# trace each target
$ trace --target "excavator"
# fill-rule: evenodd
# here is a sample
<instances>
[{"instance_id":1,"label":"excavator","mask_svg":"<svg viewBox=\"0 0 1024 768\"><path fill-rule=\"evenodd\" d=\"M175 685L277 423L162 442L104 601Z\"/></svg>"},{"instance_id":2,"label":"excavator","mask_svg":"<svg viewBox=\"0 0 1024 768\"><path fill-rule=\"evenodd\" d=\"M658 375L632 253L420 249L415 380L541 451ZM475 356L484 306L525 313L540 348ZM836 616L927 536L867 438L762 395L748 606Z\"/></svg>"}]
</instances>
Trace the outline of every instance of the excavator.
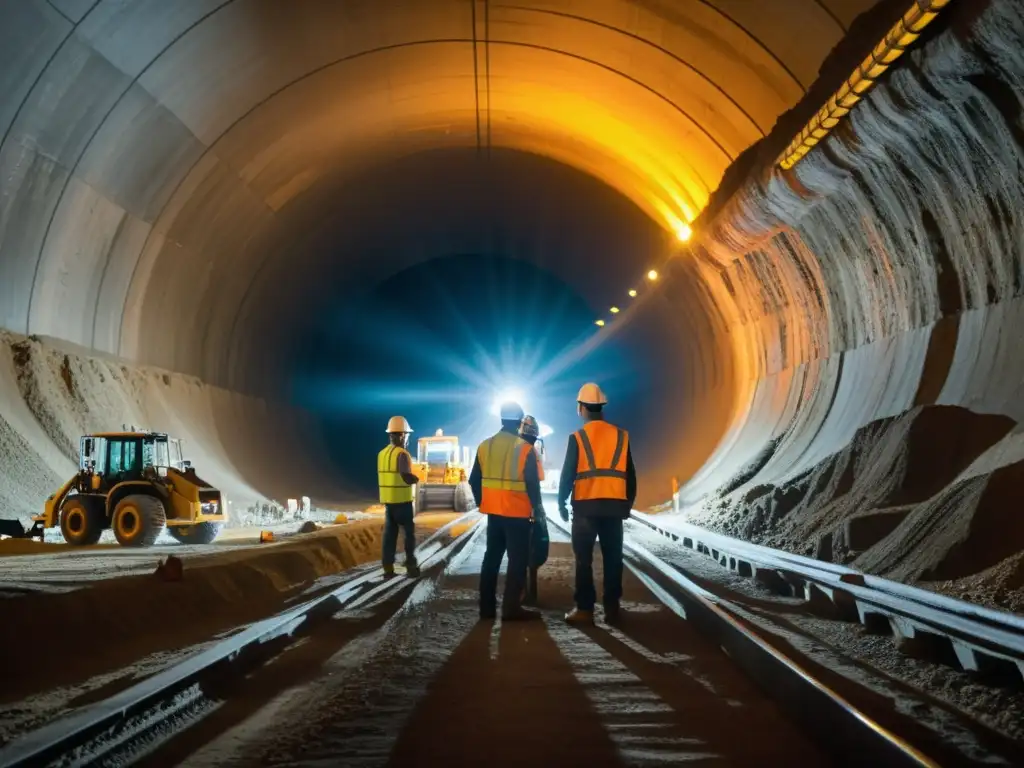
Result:
<instances>
[{"instance_id":1,"label":"excavator","mask_svg":"<svg viewBox=\"0 0 1024 768\"><path fill-rule=\"evenodd\" d=\"M447 435L439 428L433 436L419 438L417 445L417 457L412 471L419 479L416 503L417 512L421 512L431 508L465 512L476 506L468 482L468 467L471 454L469 448L463 446L460 452L459 437Z\"/></svg>"},{"instance_id":2,"label":"excavator","mask_svg":"<svg viewBox=\"0 0 1024 768\"><path fill-rule=\"evenodd\" d=\"M175 540L185 544L209 544L215 540L227 519L221 492L198 477L190 462L183 458L180 441L164 433L132 429L124 431L87 435L80 438L79 471L45 501L43 513L33 517L33 526L26 532L18 521L1 521L0 534L42 539L44 530L59 526L64 540L70 545L83 546L97 543L104 529L112 528L118 544L127 547L150 547L165 528Z\"/></svg>"}]
</instances>

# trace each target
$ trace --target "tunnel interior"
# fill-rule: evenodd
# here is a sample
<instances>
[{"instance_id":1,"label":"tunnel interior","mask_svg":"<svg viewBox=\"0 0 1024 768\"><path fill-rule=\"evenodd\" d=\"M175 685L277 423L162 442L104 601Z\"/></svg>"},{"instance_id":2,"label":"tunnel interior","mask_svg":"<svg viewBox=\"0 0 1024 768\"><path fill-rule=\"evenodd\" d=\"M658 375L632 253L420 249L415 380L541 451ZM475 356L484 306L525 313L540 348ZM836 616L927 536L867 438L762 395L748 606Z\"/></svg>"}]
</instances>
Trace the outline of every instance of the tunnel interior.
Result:
<instances>
[{"instance_id":1,"label":"tunnel interior","mask_svg":"<svg viewBox=\"0 0 1024 768\"><path fill-rule=\"evenodd\" d=\"M765 498L756 532L780 523L798 498L851 496L845 466L868 488L879 423L965 411L1018 421L1021 362L1005 340L1020 310L1021 45L1020 3L1015 0L953 4L833 133L789 172L777 167L777 155L906 8L894 0L788 0L770 7L728 0L523 0L362 0L358 2L23 0L0 9L0 325L5 331L3 452L33 455L3 488L4 503L24 515L43 488L68 472L76 433L109 427L116 413L184 434L210 475L240 502L307 494L329 503L361 498L366 480L355 446L371 457L381 436L370 429L405 390L426 432L450 418L458 430L482 415L479 401L458 388L483 386L466 327L488 338L494 360L509 337L517 355L545 358L526 375L563 438L572 425L572 390L588 377L607 380L614 415L633 431L643 507L668 501L727 529ZM947 463L946 485L986 481L1019 459L1015 427ZM443 385L473 412L435 418L412 399ZM925 509L893 534L911 542L937 516ZM338 397L352 389L378 399L339 408ZM799 546L822 532L804 521ZM939 567L923 555L917 576ZM523 316L531 337L514 335Z\"/></svg>"},{"instance_id":2,"label":"tunnel interior","mask_svg":"<svg viewBox=\"0 0 1024 768\"><path fill-rule=\"evenodd\" d=\"M615 414L643 438L636 448L636 463L647 468L678 441L659 428L665 416L652 391L683 402L701 394L686 391L684 369L700 367L701 350L684 341L695 336L684 320L664 326L654 304L654 284L637 271L645 264L661 264L672 245L664 230L629 200L592 176L540 156L495 148L482 158L473 147L420 153L367 172L332 200L330 216L302 247L301 261L289 258L268 281L293 300L267 299L279 307L301 307L293 323L275 317L276 328L258 331L296 356L282 365L295 406L324 414L327 432L345 436L334 441L339 466L372 491L375 468L364 460L365 446L380 442L382 426L393 413L403 413L426 435L439 427L474 446L498 427L492 403L501 392L519 392L523 406L554 430L547 438L550 459L559 466L567 438L578 426L574 403L581 382L597 379L615 398ZM392 271L383 281L351 278L361 260ZM602 333L594 319L606 316L617 321L616 333ZM670 494L670 482L662 478L661 497Z\"/></svg>"}]
</instances>

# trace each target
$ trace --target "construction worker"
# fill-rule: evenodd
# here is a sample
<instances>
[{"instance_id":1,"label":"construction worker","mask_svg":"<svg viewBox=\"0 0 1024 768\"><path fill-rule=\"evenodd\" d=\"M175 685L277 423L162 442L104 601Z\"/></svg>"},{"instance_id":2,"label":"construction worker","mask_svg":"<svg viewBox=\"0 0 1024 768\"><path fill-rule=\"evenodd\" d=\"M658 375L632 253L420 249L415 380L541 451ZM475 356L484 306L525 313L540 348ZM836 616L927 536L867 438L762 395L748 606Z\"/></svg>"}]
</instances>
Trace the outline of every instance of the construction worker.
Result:
<instances>
[{"instance_id":1,"label":"construction worker","mask_svg":"<svg viewBox=\"0 0 1024 768\"><path fill-rule=\"evenodd\" d=\"M524 414L518 403L506 402L500 408L501 430L479 445L469 481L473 493L481 512L488 515L486 550L481 570L479 606L481 620L496 617L496 591L501 562L507 550L508 564L501 619L509 621L539 618L540 614L522 608L522 596L526 581L531 525L531 521L537 512L543 513L539 484L537 455L530 445L519 437L519 430Z\"/></svg>"},{"instance_id":2,"label":"construction worker","mask_svg":"<svg viewBox=\"0 0 1024 768\"><path fill-rule=\"evenodd\" d=\"M549 538L545 514L542 508L535 512L531 533L528 561L527 583L525 593L524 604L536 604L538 595L537 585L538 569L546 562L549 551ZM526 415L521 423L520 432L521 438L532 446L537 454L538 478L539 482L543 482L545 478L541 455L536 446L540 431L538 421L531 415Z\"/></svg>"},{"instance_id":3,"label":"construction worker","mask_svg":"<svg viewBox=\"0 0 1024 768\"><path fill-rule=\"evenodd\" d=\"M600 542L604 572L603 602L607 621L611 623L619 619L622 589L623 547L623 521L629 517L636 495L636 476L627 432L605 421L603 411L608 399L597 384L587 383L578 391L577 410L584 423L569 439L558 491L559 513L564 522L570 521L566 504L571 492L573 513L571 537L576 564L575 589L575 608L565 616L570 623L593 623L596 594L592 569L593 551L596 539Z\"/></svg>"},{"instance_id":4,"label":"construction worker","mask_svg":"<svg viewBox=\"0 0 1024 768\"><path fill-rule=\"evenodd\" d=\"M407 449L409 434L413 431L407 420L401 416L394 416L389 420L387 428L390 443L378 455L377 465L380 502L385 505L385 521L382 550L382 562L384 573L388 576L394 575L394 565L399 529L404 529L407 575L414 577L420 575L415 557L414 498L418 478L412 471L411 457Z\"/></svg>"}]
</instances>

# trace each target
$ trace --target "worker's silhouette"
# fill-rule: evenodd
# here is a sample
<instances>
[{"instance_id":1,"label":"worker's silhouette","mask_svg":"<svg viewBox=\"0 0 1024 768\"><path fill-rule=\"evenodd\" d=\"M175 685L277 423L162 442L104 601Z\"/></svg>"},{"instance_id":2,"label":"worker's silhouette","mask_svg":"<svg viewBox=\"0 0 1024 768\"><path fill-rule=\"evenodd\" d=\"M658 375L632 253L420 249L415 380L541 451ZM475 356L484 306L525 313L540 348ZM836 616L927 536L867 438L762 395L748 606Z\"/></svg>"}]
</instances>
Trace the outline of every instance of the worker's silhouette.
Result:
<instances>
[{"instance_id":1,"label":"worker's silhouette","mask_svg":"<svg viewBox=\"0 0 1024 768\"><path fill-rule=\"evenodd\" d=\"M524 609L521 603L527 573L531 524L535 511L542 511L536 454L530 445L519 437L519 428L524 415L522 408L517 403L506 403L501 406L501 430L479 445L469 482L481 512L487 515L487 543L480 579L480 618L487 619L496 617L496 591L500 565L507 550L508 565L501 618L506 621L539 618L538 613Z\"/></svg>"},{"instance_id":2,"label":"worker's silhouette","mask_svg":"<svg viewBox=\"0 0 1024 768\"><path fill-rule=\"evenodd\" d=\"M395 416L390 419L387 428L390 443L378 455L377 468L378 472L379 500L385 507L385 521L382 550L382 564L386 575L394 574L394 564L399 529L404 530L407 574L416 577L419 573L415 557L414 488L419 479L412 472L411 457L406 447L412 429L405 417Z\"/></svg>"},{"instance_id":3,"label":"worker's silhouette","mask_svg":"<svg viewBox=\"0 0 1024 768\"><path fill-rule=\"evenodd\" d=\"M602 411L608 400L597 384L587 383L580 389L577 399L577 410L585 425L569 438L558 492L559 514L565 522L570 521L566 501L572 494L572 545L576 563L575 576L575 608L565 616L571 623L592 623L596 596L592 565L595 541L600 541L604 572L603 602L607 621L614 622L619 618L622 589L623 547L623 521L629 517L636 495L636 477L627 432L606 422Z\"/></svg>"},{"instance_id":4,"label":"worker's silhouette","mask_svg":"<svg viewBox=\"0 0 1024 768\"><path fill-rule=\"evenodd\" d=\"M528 571L524 602L534 606L538 599L538 570L546 562L549 551L549 538L545 510L541 507L535 511L531 529L528 560ZM520 435L524 441L535 447L540 435L539 422L531 415L525 415L520 428ZM543 482L545 478L541 453L537 451L538 482Z\"/></svg>"}]
</instances>

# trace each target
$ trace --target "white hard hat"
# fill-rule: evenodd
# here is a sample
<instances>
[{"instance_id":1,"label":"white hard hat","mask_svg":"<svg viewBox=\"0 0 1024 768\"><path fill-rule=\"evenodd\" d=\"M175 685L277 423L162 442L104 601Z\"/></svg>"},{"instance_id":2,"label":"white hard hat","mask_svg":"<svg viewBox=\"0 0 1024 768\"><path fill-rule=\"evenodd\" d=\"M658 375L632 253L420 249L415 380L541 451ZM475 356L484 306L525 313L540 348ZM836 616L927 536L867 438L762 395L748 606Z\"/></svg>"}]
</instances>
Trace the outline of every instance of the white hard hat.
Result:
<instances>
[{"instance_id":1,"label":"white hard hat","mask_svg":"<svg viewBox=\"0 0 1024 768\"><path fill-rule=\"evenodd\" d=\"M519 403L512 401L506 401L500 405L500 419L503 421L521 421L524 416L524 411Z\"/></svg>"},{"instance_id":2,"label":"white hard hat","mask_svg":"<svg viewBox=\"0 0 1024 768\"><path fill-rule=\"evenodd\" d=\"M399 416L394 416L390 418L386 431L388 434L401 433L412 433L413 430L405 417Z\"/></svg>"},{"instance_id":3,"label":"white hard hat","mask_svg":"<svg viewBox=\"0 0 1024 768\"><path fill-rule=\"evenodd\" d=\"M606 397L602 390L596 383L588 382L580 388L577 398L577 402L587 405L603 405L608 402Z\"/></svg>"}]
</instances>

